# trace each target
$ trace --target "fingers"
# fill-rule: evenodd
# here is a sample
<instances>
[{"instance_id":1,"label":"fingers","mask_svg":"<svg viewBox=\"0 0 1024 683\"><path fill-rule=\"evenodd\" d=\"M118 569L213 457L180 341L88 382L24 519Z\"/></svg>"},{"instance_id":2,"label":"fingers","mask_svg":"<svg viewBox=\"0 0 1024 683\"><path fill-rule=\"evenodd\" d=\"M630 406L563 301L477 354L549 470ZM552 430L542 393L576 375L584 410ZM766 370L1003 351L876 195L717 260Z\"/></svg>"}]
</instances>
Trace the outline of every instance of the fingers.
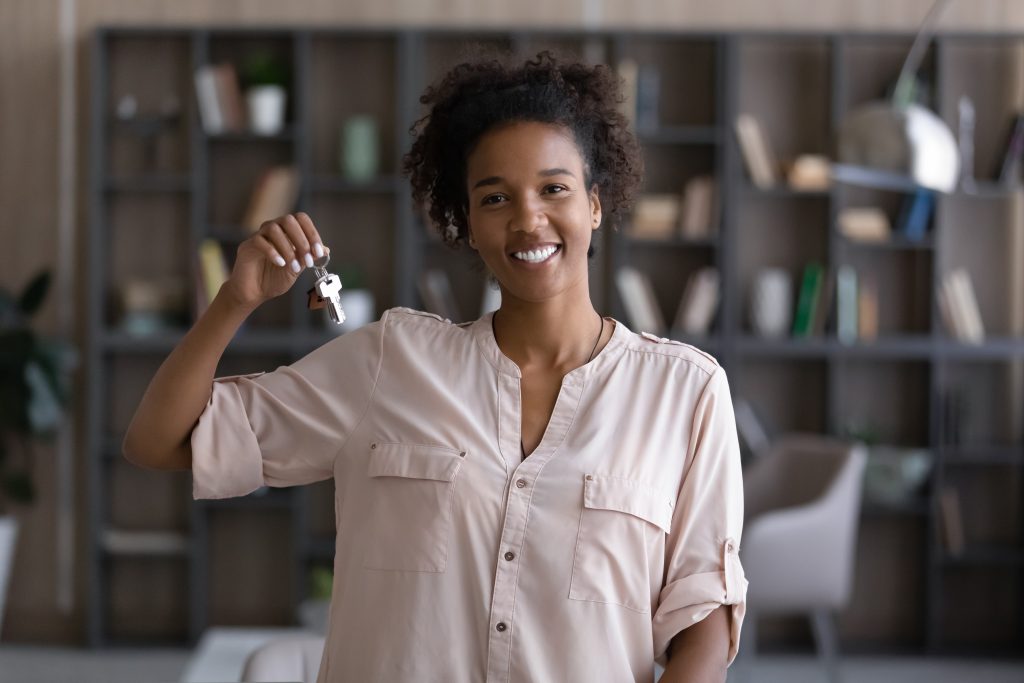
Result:
<instances>
[{"instance_id":1,"label":"fingers","mask_svg":"<svg viewBox=\"0 0 1024 683\"><path fill-rule=\"evenodd\" d=\"M265 254L267 259L272 262L281 267L285 266L286 262L272 242L267 237L265 234L260 233L255 238L254 243L261 252Z\"/></svg>"},{"instance_id":2,"label":"fingers","mask_svg":"<svg viewBox=\"0 0 1024 683\"><path fill-rule=\"evenodd\" d=\"M268 243L260 247L267 251L268 259L280 266L289 266L293 272L300 273L303 267L313 267L315 258L319 258L325 253L329 253L311 219L307 214L302 212L295 214L287 214L272 221L265 222L261 227L259 233Z\"/></svg>"},{"instance_id":3,"label":"fingers","mask_svg":"<svg viewBox=\"0 0 1024 683\"><path fill-rule=\"evenodd\" d=\"M310 217L304 212L297 212L294 216L303 232L311 248L314 258L322 258L325 254L325 248L322 240Z\"/></svg>"}]
</instances>

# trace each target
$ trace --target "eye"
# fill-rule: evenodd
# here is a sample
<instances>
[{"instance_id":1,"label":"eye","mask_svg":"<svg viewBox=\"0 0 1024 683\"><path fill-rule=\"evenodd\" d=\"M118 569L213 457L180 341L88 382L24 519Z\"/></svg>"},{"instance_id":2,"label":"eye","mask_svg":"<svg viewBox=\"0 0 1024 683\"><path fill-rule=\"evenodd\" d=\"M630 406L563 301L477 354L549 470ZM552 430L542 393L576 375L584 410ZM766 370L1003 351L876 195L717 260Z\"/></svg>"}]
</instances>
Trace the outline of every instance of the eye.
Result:
<instances>
[{"instance_id":1,"label":"eye","mask_svg":"<svg viewBox=\"0 0 1024 683\"><path fill-rule=\"evenodd\" d=\"M558 184L554 184L546 186L545 191L555 194L564 192L569 190L566 186Z\"/></svg>"},{"instance_id":2,"label":"eye","mask_svg":"<svg viewBox=\"0 0 1024 683\"><path fill-rule=\"evenodd\" d=\"M505 199L504 195L498 194L491 194L486 196L481 199L481 205L495 205L499 203Z\"/></svg>"}]
</instances>

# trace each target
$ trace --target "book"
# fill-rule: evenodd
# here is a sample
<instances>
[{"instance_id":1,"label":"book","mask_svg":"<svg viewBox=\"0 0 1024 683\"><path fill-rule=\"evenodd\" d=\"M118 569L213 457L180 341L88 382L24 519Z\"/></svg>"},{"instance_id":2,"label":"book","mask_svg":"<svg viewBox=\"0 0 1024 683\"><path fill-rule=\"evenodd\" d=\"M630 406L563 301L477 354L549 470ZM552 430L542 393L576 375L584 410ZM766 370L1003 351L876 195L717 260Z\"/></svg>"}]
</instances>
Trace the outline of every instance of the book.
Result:
<instances>
[{"instance_id":1,"label":"book","mask_svg":"<svg viewBox=\"0 0 1024 683\"><path fill-rule=\"evenodd\" d=\"M792 333L794 337L804 337L809 336L813 319L813 314L817 307L817 302L821 293L823 273L823 269L820 264L812 263L806 266L803 274L801 287L798 295L796 311L793 324Z\"/></svg>"},{"instance_id":2,"label":"book","mask_svg":"<svg viewBox=\"0 0 1024 683\"><path fill-rule=\"evenodd\" d=\"M247 121L246 110L236 70L232 63L222 63L214 67L216 89L217 97L224 124L223 132L241 132L245 130Z\"/></svg>"},{"instance_id":3,"label":"book","mask_svg":"<svg viewBox=\"0 0 1024 683\"><path fill-rule=\"evenodd\" d=\"M225 129L225 122L217 92L218 88L216 70L212 65L204 65L195 70L194 77L196 96L200 117L200 121L203 129L207 134L214 135L222 133Z\"/></svg>"},{"instance_id":4,"label":"book","mask_svg":"<svg viewBox=\"0 0 1024 683\"><path fill-rule=\"evenodd\" d=\"M418 287L421 298L427 311L434 313L450 321L460 321L458 307L450 281L445 271L435 268L423 271L418 280Z\"/></svg>"},{"instance_id":5,"label":"book","mask_svg":"<svg viewBox=\"0 0 1024 683\"><path fill-rule=\"evenodd\" d=\"M1024 113L1016 113L1010 121L1005 138L1003 155L993 174L1000 184L1008 187L1020 183L1021 157L1024 152Z\"/></svg>"},{"instance_id":6,"label":"book","mask_svg":"<svg viewBox=\"0 0 1024 683\"><path fill-rule=\"evenodd\" d=\"M737 116L735 123L736 132L742 156L751 179L756 186L763 189L768 188L776 184L777 180L776 170L777 166L776 160L770 148L760 125L756 118L749 114L744 113Z\"/></svg>"},{"instance_id":7,"label":"book","mask_svg":"<svg viewBox=\"0 0 1024 683\"><path fill-rule=\"evenodd\" d=\"M959 312L959 319L962 320L965 337L961 340L973 343L980 343L984 341L985 333L971 278L967 271L962 268L956 268L948 274L952 288L954 313Z\"/></svg>"},{"instance_id":8,"label":"book","mask_svg":"<svg viewBox=\"0 0 1024 683\"><path fill-rule=\"evenodd\" d=\"M718 221L716 183L713 177L708 175L699 175L688 180L684 187L679 230L681 236L688 239L701 239L706 238L717 232Z\"/></svg>"},{"instance_id":9,"label":"book","mask_svg":"<svg viewBox=\"0 0 1024 683\"><path fill-rule=\"evenodd\" d=\"M907 196L903 203L900 217L897 223L897 232L906 239L912 241L920 241L925 237L933 211L935 203L934 192L920 187L915 193Z\"/></svg>"},{"instance_id":10,"label":"book","mask_svg":"<svg viewBox=\"0 0 1024 683\"><path fill-rule=\"evenodd\" d=\"M940 284L939 301L940 313L947 330L957 341L970 342L971 338L970 324L967 319L965 310L956 289L956 283L947 273Z\"/></svg>"},{"instance_id":11,"label":"book","mask_svg":"<svg viewBox=\"0 0 1024 683\"><path fill-rule=\"evenodd\" d=\"M673 194L642 194L636 201L632 214L629 231L632 237L644 239L666 239L672 237L676 232L679 222L681 199L679 195Z\"/></svg>"},{"instance_id":12,"label":"book","mask_svg":"<svg viewBox=\"0 0 1024 683\"><path fill-rule=\"evenodd\" d=\"M810 333L814 336L823 336L826 332L836 299L835 287L836 281L836 275L834 270L830 268L825 270L822 280L822 288L813 317Z\"/></svg>"},{"instance_id":13,"label":"book","mask_svg":"<svg viewBox=\"0 0 1024 683\"><path fill-rule=\"evenodd\" d=\"M263 222L279 217L292 211L297 201L299 189L299 175L296 167L289 165L273 166L263 172L254 185L242 222L243 227L254 233L258 231Z\"/></svg>"},{"instance_id":14,"label":"book","mask_svg":"<svg viewBox=\"0 0 1024 683\"><path fill-rule=\"evenodd\" d=\"M840 210L837 218L837 222L840 234L851 241L866 242L883 242L889 240L891 236L891 226L887 215L879 207L848 207Z\"/></svg>"},{"instance_id":15,"label":"book","mask_svg":"<svg viewBox=\"0 0 1024 683\"><path fill-rule=\"evenodd\" d=\"M858 290L857 305L858 316L857 321L858 339L864 341L873 341L878 337L879 313L878 289L875 280L871 278L863 278Z\"/></svg>"},{"instance_id":16,"label":"book","mask_svg":"<svg viewBox=\"0 0 1024 683\"><path fill-rule=\"evenodd\" d=\"M653 287L648 277L640 271L630 266L625 266L618 269L615 275L617 289L631 324L638 331L645 331L660 335L665 331L665 323L654 294Z\"/></svg>"},{"instance_id":17,"label":"book","mask_svg":"<svg viewBox=\"0 0 1024 683\"><path fill-rule=\"evenodd\" d=\"M208 237L200 242L198 252L199 296L197 300L197 316L203 313L213 300L222 286L228 279L229 273L225 256L222 246L217 240Z\"/></svg>"},{"instance_id":18,"label":"book","mask_svg":"<svg viewBox=\"0 0 1024 683\"><path fill-rule=\"evenodd\" d=\"M843 265L837 270L836 279L836 290L837 294L836 305L837 335L839 342L848 345L855 344L858 336L858 322L857 275L855 269L848 265Z\"/></svg>"},{"instance_id":19,"label":"book","mask_svg":"<svg viewBox=\"0 0 1024 683\"><path fill-rule=\"evenodd\" d=\"M684 289L673 325L673 330L678 330L687 335L706 335L709 331L718 307L720 292L720 278L718 270L713 267L704 267L691 274Z\"/></svg>"}]
</instances>

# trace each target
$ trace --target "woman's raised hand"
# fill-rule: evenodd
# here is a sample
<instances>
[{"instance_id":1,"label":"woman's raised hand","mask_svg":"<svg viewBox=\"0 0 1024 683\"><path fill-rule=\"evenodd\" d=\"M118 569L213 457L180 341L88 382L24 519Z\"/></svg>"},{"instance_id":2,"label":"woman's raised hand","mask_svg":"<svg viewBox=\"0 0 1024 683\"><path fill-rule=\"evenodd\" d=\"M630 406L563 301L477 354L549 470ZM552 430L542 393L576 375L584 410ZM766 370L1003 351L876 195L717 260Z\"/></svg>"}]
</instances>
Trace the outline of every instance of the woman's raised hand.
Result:
<instances>
[{"instance_id":1,"label":"woman's raised hand","mask_svg":"<svg viewBox=\"0 0 1024 683\"><path fill-rule=\"evenodd\" d=\"M286 215L263 223L257 233L239 245L231 274L224 286L233 299L240 305L255 308L264 302L288 291L298 278L304 268L313 266L313 261L329 253L310 217L304 212Z\"/></svg>"}]
</instances>

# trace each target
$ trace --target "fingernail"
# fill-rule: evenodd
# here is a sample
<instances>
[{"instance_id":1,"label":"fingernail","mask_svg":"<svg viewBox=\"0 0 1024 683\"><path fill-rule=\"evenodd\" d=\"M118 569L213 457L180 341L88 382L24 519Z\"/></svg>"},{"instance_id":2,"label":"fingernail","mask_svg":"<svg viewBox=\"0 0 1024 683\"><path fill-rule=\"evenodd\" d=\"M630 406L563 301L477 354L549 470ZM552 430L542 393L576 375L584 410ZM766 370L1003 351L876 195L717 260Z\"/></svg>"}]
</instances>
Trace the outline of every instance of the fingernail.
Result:
<instances>
[{"instance_id":1,"label":"fingernail","mask_svg":"<svg viewBox=\"0 0 1024 683\"><path fill-rule=\"evenodd\" d=\"M314 251L316 254L317 258L322 258L324 255L324 251L323 246L319 243L314 243Z\"/></svg>"},{"instance_id":2,"label":"fingernail","mask_svg":"<svg viewBox=\"0 0 1024 683\"><path fill-rule=\"evenodd\" d=\"M306 266L311 268L314 267L314 262L312 257L311 254L307 253L304 256L304 261L305 259Z\"/></svg>"},{"instance_id":3,"label":"fingernail","mask_svg":"<svg viewBox=\"0 0 1024 683\"><path fill-rule=\"evenodd\" d=\"M291 266L292 270L296 273L300 273L302 269L298 261L294 259L291 262Z\"/></svg>"},{"instance_id":4,"label":"fingernail","mask_svg":"<svg viewBox=\"0 0 1024 683\"><path fill-rule=\"evenodd\" d=\"M281 267L285 266L286 264L285 260L279 254L275 254L273 260L275 264Z\"/></svg>"}]
</instances>

